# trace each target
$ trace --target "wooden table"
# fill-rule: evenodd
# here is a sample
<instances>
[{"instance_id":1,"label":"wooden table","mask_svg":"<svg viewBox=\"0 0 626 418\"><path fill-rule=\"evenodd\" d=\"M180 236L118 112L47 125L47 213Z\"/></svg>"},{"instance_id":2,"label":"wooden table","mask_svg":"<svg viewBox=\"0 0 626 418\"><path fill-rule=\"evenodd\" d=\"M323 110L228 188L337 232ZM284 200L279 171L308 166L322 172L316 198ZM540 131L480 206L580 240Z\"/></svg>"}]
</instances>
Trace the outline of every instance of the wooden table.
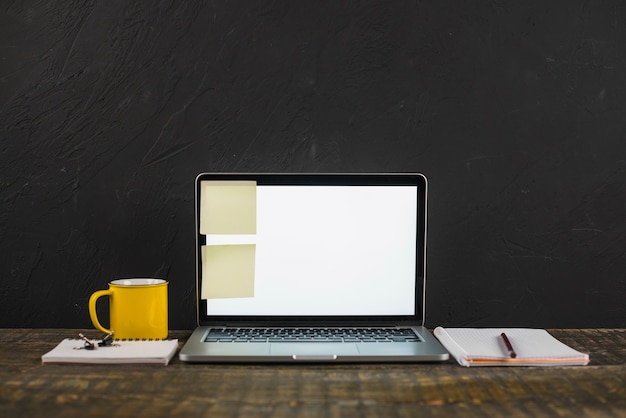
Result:
<instances>
[{"instance_id":1,"label":"wooden table","mask_svg":"<svg viewBox=\"0 0 626 418\"><path fill-rule=\"evenodd\" d=\"M588 366L562 367L523 367L463 368L453 361L431 364L295 365L234 365L184 364L176 358L167 366L145 365L41 365L41 355L51 349L63 338L76 336L78 332L94 335L92 330L19 329L0 329L0 417L73 416L134 417L179 416L190 417L261 416L334 417L357 416L389 417L398 416L481 416L530 416L534 417L573 416L626 417L626 329L548 330L557 338L576 349L590 354L591 362ZM170 336L184 342L190 331L173 331Z\"/></svg>"}]
</instances>

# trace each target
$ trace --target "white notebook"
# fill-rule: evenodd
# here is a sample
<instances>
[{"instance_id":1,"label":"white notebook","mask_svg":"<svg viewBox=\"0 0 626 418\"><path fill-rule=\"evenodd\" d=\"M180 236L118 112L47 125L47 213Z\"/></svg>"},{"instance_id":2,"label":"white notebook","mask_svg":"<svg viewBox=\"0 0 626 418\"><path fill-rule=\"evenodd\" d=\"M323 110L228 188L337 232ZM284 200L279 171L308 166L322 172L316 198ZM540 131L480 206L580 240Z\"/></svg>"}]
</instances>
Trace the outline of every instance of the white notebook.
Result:
<instances>
[{"instance_id":1,"label":"white notebook","mask_svg":"<svg viewBox=\"0 0 626 418\"><path fill-rule=\"evenodd\" d=\"M513 328L448 328L438 327L434 330L434 334L460 365L468 367L473 366L551 366L584 365L589 363L589 354L582 353L564 344L543 329ZM506 346L501 333L506 335L510 343L510 347ZM509 348L514 349L514 355L510 353Z\"/></svg>"},{"instance_id":2,"label":"white notebook","mask_svg":"<svg viewBox=\"0 0 626 418\"><path fill-rule=\"evenodd\" d=\"M122 340L115 340L113 346L97 347L91 350L84 349L84 341L77 339L65 339L48 353L42 355L42 364L62 363L121 364L158 364L167 365L175 353L178 347L178 340L154 340L148 341L138 340L134 341Z\"/></svg>"}]
</instances>

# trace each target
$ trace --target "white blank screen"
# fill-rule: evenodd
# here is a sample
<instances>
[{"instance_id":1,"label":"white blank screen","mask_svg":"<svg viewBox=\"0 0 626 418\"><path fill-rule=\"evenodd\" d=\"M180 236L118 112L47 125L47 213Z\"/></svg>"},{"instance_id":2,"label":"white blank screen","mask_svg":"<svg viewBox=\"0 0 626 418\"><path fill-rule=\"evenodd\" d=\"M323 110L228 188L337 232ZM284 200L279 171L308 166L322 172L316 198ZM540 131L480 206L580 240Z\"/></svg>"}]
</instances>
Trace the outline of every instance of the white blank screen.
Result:
<instances>
[{"instance_id":1,"label":"white blank screen","mask_svg":"<svg viewBox=\"0 0 626 418\"><path fill-rule=\"evenodd\" d=\"M245 315L307 316L350 315L411 315L415 313L417 193L415 186L292 186L258 185L257 190L257 230L255 235L237 237L238 242L245 241L256 244L254 297L213 299L207 300L207 314L222 316ZM205 236L207 243L226 243L231 236Z\"/></svg>"}]
</instances>

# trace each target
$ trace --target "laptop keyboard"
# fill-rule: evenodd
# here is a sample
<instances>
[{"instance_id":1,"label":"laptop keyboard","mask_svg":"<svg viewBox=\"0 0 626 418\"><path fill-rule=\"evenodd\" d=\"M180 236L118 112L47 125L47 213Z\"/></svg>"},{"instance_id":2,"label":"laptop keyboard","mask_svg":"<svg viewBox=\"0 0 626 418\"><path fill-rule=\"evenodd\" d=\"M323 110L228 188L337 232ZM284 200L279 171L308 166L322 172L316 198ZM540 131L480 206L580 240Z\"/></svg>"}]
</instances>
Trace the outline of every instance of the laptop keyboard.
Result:
<instances>
[{"instance_id":1,"label":"laptop keyboard","mask_svg":"<svg viewBox=\"0 0 626 418\"><path fill-rule=\"evenodd\" d=\"M269 342L273 343L288 342L368 342L376 343L381 342L419 342L423 340L410 328L212 328L207 335L204 342L233 343L258 343Z\"/></svg>"}]
</instances>

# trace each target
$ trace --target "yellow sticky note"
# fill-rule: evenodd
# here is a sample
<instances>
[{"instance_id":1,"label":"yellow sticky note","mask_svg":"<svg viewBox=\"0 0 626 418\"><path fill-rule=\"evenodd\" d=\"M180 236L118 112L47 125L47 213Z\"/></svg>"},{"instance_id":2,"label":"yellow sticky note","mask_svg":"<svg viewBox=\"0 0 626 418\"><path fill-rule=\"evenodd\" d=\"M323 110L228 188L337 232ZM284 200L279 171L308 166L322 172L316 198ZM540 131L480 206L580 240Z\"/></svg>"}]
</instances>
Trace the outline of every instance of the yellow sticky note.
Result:
<instances>
[{"instance_id":1,"label":"yellow sticky note","mask_svg":"<svg viewBox=\"0 0 626 418\"><path fill-rule=\"evenodd\" d=\"M244 245L210 245L201 247L202 263L202 278L201 299L229 298L242 298L254 296L255 260L256 244L246 244Z\"/></svg>"},{"instance_id":2,"label":"yellow sticky note","mask_svg":"<svg viewBox=\"0 0 626 418\"><path fill-rule=\"evenodd\" d=\"M200 234L206 235L211 234L256 234L256 181L201 181L200 214Z\"/></svg>"}]
</instances>

